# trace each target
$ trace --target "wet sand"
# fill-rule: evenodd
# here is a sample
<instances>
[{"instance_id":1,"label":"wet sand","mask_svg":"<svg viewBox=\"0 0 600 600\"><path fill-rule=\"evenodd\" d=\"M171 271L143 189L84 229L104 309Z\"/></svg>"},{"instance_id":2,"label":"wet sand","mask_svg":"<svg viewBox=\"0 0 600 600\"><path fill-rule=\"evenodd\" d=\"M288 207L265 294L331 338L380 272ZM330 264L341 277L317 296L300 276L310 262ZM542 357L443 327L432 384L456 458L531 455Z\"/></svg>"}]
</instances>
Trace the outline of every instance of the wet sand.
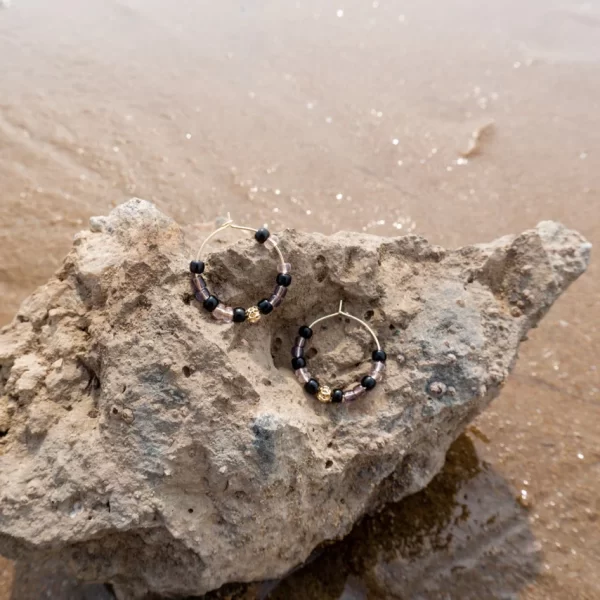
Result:
<instances>
[{"instance_id":1,"label":"wet sand","mask_svg":"<svg viewBox=\"0 0 600 600\"><path fill-rule=\"evenodd\" d=\"M14 0L0 14L0 324L8 322L21 301L58 267L75 234L91 215L101 214L133 195L147 198L183 224L210 222L229 211L245 224L330 232L347 229L392 236L414 231L439 244L454 247L521 231L544 219L556 219L584 234L594 244L600 243L600 2L446 0L303 2L159 2L155 0L55 0ZM600 393L599 364L600 281L594 255L589 271L564 296L523 346L519 362L502 395L478 421L480 454L513 489L515 500L526 507L531 532L540 545L542 558L535 579L517 593L523 600L600 598L598 513ZM2 563L0 598L9 597L10 569Z\"/></svg>"}]
</instances>

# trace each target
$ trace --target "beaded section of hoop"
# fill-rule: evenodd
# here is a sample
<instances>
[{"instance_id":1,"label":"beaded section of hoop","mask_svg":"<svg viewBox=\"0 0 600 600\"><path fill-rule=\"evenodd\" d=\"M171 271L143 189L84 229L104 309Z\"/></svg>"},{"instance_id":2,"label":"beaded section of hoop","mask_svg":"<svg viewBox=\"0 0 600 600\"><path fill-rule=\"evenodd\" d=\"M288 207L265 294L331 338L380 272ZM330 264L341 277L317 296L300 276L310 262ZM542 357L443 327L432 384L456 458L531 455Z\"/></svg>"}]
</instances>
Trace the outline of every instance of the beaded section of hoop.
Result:
<instances>
[{"instance_id":1,"label":"beaded section of hoop","mask_svg":"<svg viewBox=\"0 0 600 600\"><path fill-rule=\"evenodd\" d=\"M383 377L385 370L385 362L387 357L384 351L379 347L372 354L372 363L369 373L363 377L359 383L344 391L338 388L332 390L329 386L320 384L318 380L312 377L306 366L306 360L305 351L307 342L313 335L312 329L305 325L300 328L291 351L292 357L292 367L296 376L308 394L313 395L322 403L350 403L374 388Z\"/></svg>"},{"instance_id":2,"label":"beaded section of hoop","mask_svg":"<svg viewBox=\"0 0 600 600\"><path fill-rule=\"evenodd\" d=\"M207 242L216 234L228 228L245 230L254 232L255 240L269 249L278 252L279 262L275 288L270 296L261 300L246 310L240 307L234 308L224 304L214 295L210 291L203 276L205 269L205 263L199 258L190 262L190 270L192 274L192 283L195 298L212 316L217 321L223 323L241 323L246 321L253 324L259 322L262 315L267 315L282 304L292 280L290 263L286 262L278 246L278 240L265 228L255 229L239 226L229 220L212 233L203 243L200 250L200 254Z\"/></svg>"}]
</instances>

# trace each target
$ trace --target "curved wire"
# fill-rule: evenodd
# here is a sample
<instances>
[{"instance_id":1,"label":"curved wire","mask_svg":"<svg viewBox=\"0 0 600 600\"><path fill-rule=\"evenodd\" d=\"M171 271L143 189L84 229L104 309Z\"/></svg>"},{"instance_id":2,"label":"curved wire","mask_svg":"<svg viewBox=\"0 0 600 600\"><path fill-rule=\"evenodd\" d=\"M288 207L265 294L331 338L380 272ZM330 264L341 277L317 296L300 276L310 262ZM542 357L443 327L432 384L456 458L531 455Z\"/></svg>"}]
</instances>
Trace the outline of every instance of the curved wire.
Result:
<instances>
[{"instance_id":1,"label":"curved wire","mask_svg":"<svg viewBox=\"0 0 600 600\"><path fill-rule=\"evenodd\" d=\"M374 340L377 346L377 350L381 350L381 346L377 337L374 331L368 324L357 317L346 312L342 310L343 306L343 300L340 300L339 308L337 312L321 317L312 322L309 326L311 329L317 324L324 321L337 316L340 315L347 317L357 322L365 328L370 334Z\"/></svg>"},{"instance_id":2,"label":"curved wire","mask_svg":"<svg viewBox=\"0 0 600 600\"><path fill-rule=\"evenodd\" d=\"M211 239L228 228L256 233L257 229L252 228L235 224L228 214L228 220L211 233L202 243L196 256L196 260L200 260L205 247ZM282 264L285 264L285 259L281 251L276 243L272 243L273 247L277 253Z\"/></svg>"}]
</instances>

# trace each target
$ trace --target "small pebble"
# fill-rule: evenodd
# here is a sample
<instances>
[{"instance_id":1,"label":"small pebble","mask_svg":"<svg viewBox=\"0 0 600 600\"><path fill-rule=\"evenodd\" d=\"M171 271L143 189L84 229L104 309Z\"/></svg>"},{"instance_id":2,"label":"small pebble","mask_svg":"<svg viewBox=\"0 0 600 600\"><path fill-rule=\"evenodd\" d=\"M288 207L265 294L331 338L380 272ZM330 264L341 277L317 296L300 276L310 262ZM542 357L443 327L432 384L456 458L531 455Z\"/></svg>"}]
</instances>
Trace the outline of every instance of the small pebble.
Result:
<instances>
[{"instance_id":1,"label":"small pebble","mask_svg":"<svg viewBox=\"0 0 600 600\"><path fill-rule=\"evenodd\" d=\"M429 390L431 394L438 396L443 396L447 391L447 387L444 383L440 382L434 382L430 384Z\"/></svg>"},{"instance_id":2,"label":"small pebble","mask_svg":"<svg viewBox=\"0 0 600 600\"><path fill-rule=\"evenodd\" d=\"M510 311L512 316L517 318L521 316L522 316L522 310L517 306L513 306Z\"/></svg>"}]
</instances>

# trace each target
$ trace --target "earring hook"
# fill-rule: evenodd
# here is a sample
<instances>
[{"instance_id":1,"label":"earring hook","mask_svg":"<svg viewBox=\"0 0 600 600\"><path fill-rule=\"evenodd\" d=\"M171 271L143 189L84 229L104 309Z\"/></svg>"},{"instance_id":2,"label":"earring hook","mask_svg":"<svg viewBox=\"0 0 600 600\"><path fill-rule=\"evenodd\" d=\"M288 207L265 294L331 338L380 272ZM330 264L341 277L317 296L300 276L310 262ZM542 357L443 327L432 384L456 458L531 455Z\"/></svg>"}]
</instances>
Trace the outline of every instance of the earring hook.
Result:
<instances>
[{"instance_id":1,"label":"earring hook","mask_svg":"<svg viewBox=\"0 0 600 600\"><path fill-rule=\"evenodd\" d=\"M357 317L343 310L343 299L341 299L339 305L338 311L336 312L319 318L314 321L308 327L312 329L316 324L337 316L344 316L353 320L357 322L365 328L369 332L376 344L377 350L381 350L381 346L376 334L372 328L368 324Z\"/></svg>"}]
</instances>

